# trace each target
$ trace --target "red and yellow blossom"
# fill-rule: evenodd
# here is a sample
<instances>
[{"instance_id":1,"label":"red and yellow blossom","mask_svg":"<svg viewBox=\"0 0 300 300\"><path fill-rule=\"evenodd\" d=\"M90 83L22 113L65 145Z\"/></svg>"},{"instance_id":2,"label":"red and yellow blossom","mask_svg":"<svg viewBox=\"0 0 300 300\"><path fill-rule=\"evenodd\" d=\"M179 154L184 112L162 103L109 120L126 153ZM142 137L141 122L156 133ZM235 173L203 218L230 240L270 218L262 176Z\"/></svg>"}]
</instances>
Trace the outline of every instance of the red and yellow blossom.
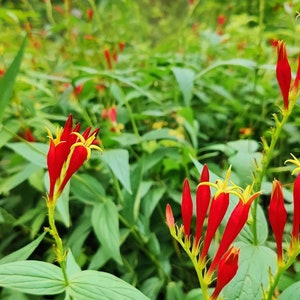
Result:
<instances>
[{"instance_id":1,"label":"red and yellow blossom","mask_svg":"<svg viewBox=\"0 0 300 300\"><path fill-rule=\"evenodd\" d=\"M97 145L96 137L100 129L97 129L92 132L90 126L81 134L79 133L80 127L80 122L73 128L72 121L73 123L72 115L70 115L65 124L64 128L58 128L56 132L56 137L54 138L49 130L48 131L50 143L49 150L47 156L47 162L50 184L47 200L55 203L73 174L80 168L85 161L90 158L92 148L101 151L103 150Z\"/></svg>"},{"instance_id":2,"label":"red and yellow blossom","mask_svg":"<svg viewBox=\"0 0 300 300\"><path fill-rule=\"evenodd\" d=\"M277 56L276 75L283 99L284 104L284 108L286 111L289 107L290 97L292 95L294 99L296 94L297 96L300 77L300 54L298 60L298 68L295 79L293 83L290 82L292 81L291 68L287 56L287 52L285 44L283 41L277 41Z\"/></svg>"},{"instance_id":3,"label":"red and yellow blossom","mask_svg":"<svg viewBox=\"0 0 300 300\"><path fill-rule=\"evenodd\" d=\"M166 222L169 228L171 234L180 244L191 259L196 270L202 290L207 294L207 289L213 280L213 275L217 270L217 283L216 288L210 299L216 299L223 288L236 274L238 267L238 262L239 250L231 246L234 241L243 228L247 221L251 204L261 193L252 193L252 186L247 186L244 190L233 184L229 184L231 168L229 168L224 181L219 179L215 183L209 182L209 174L207 166L204 165L196 194L196 226L194 237L191 228L193 216L193 202L191 194L189 182L186 178L183 186L181 210L183 226L176 226L171 207L168 203L166 209ZM230 193L240 198L230 215L222 235L219 247L215 254L211 257L208 255L211 243L217 232L229 206L230 198ZM215 194L211 197L210 187L216 188ZM204 224L206 224L205 235L203 231Z\"/></svg>"}]
</instances>

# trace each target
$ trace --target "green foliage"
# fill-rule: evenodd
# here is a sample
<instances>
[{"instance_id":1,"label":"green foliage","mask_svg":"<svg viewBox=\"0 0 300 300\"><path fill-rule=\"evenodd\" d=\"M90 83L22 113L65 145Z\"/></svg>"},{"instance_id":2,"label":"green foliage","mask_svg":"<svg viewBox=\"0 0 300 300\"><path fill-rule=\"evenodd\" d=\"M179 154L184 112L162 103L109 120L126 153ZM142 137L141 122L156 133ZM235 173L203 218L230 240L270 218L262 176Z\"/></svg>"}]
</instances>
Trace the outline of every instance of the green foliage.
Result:
<instances>
[{"instance_id":1,"label":"green foliage","mask_svg":"<svg viewBox=\"0 0 300 300\"><path fill-rule=\"evenodd\" d=\"M181 1L95 1L33 1L3 1L0 11L0 195L0 282L2 299L31 299L26 293L35 294L32 299L41 299L45 294L61 299L61 293L66 292L66 299L144 299L187 300L201 299L201 292L192 266L171 239L165 221L165 205L170 202L179 221L182 184L185 177L190 178L195 191L203 164L208 164L212 182L225 175L228 166L232 164L232 180L243 187L251 182L254 171L262 156L261 136L269 137L273 124L272 114L278 111L282 101L275 75L276 52L270 43L270 39L284 39L287 43L292 68L295 72L299 48L299 20L295 16L300 7L296 0L293 5L279 1L249 1L219 0ZM46 160L48 148L48 128L54 135L57 125L62 127L69 113L83 127L101 128L98 141L104 153L92 153L90 160L73 176L57 203L56 218L63 242L69 250L68 263L70 281L67 287L60 268L54 264L53 240L43 232L48 225L45 197L49 185ZM238 274L222 293L229 299L261 299L261 285L267 285L269 268L275 269L274 255L275 244L268 227L266 211L270 189L264 192L258 207L258 245L253 246L251 218L236 240L241 249L241 262ZM266 187L276 176L290 190L291 181L287 175L290 170L284 163L290 152L299 153L299 107L295 106L293 114L281 136L263 183ZM290 268L285 281L279 284L280 300L297 294L299 276L296 264ZM115 106L117 114L116 121L105 116L106 111ZM225 24L218 24L218 16L225 16ZM110 65L104 54L105 49L110 53ZM93 17L89 18L87 9L93 9ZM291 226L289 217L286 236ZM237 199L231 199L231 209Z\"/></svg>"}]
</instances>

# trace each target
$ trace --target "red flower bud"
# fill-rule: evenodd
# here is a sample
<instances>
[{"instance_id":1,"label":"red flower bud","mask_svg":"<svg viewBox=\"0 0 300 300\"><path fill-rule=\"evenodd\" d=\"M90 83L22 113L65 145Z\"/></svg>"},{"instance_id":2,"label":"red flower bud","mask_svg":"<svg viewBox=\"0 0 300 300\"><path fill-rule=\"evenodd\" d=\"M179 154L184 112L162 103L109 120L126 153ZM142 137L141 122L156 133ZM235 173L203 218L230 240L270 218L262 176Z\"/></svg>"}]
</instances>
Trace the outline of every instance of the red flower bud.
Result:
<instances>
[{"instance_id":1,"label":"red flower bud","mask_svg":"<svg viewBox=\"0 0 300 300\"><path fill-rule=\"evenodd\" d=\"M199 185L197 189L196 196L196 230L195 239L195 243L197 246L199 242L201 237L203 225L208 209L211 197L210 188L208 185ZM204 164L201 175L200 182L208 182L209 180L209 173L208 168L206 164Z\"/></svg>"},{"instance_id":2,"label":"red flower bud","mask_svg":"<svg viewBox=\"0 0 300 300\"><path fill-rule=\"evenodd\" d=\"M172 209L169 203L168 203L166 207L166 222L169 228L174 228L175 224L174 218L173 214Z\"/></svg>"},{"instance_id":3,"label":"red flower bud","mask_svg":"<svg viewBox=\"0 0 300 300\"><path fill-rule=\"evenodd\" d=\"M104 55L108 69L112 69L112 60L111 55L109 49L106 48L104 51Z\"/></svg>"},{"instance_id":4,"label":"red flower bud","mask_svg":"<svg viewBox=\"0 0 300 300\"><path fill-rule=\"evenodd\" d=\"M89 21L91 22L92 21L94 12L93 11L91 8L88 8L87 11L87 16Z\"/></svg>"},{"instance_id":5,"label":"red flower bud","mask_svg":"<svg viewBox=\"0 0 300 300\"><path fill-rule=\"evenodd\" d=\"M184 228L184 232L187 237L189 237L190 233L190 229L193 211L193 204L190 189L189 183L187 179L185 179L184 182L182 196L182 202L181 207L182 219Z\"/></svg>"},{"instance_id":6,"label":"red flower bud","mask_svg":"<svg viewBox=\"0 0 300 300\"><path fill-rule=\"evenodd\" d=\"M208 222L207 227L203 248L201 254L201 261L203 261L207 254L212 240L214 236L216 231L220 224L225 214L229 204L229 194L224 192L219 193L217 197L213 197L208 217Z\"/></svg>"},{"instance_id":7,"label":"red flower bud","mask_svg":"<svg viewBox=\"0 0 300 300\"><path fill-rule=\"evenodd\" d=\"M217 273L217 281L215 289L210 299L213 300L217 299L217 298L221 291L233 278L236 274L238 269L239 249L235 248L236 247L231 247L222 258L219 263Z\"/></svg>"},{"instance_id":8,"label":"red flower bud","mask_svg":"<svg viewBox=\"0 0 300 300\"><path fill-rule=\"evenodd\" d=\"M287 213L284 204L284 200L281 183L277 180L274 180L272 190L269 208L268 213L270 224L272 228L275 237L277 248L278 261L281 262L283 253L282 248L282 241L284 229L284 227L286 223L287 217Z\"/></svg>"},{"instance_id":9,"label":"red flower bud","mask_svg":"<svg viewBox=\"0 0 300 300\"><path fill-rule=\"evenodd\" d=\"M293 242L296 242L298 245L299 240L300 220L300 173L295 180L294 182L293 199L294 214L293 219L292 238Z\"/></svg>"},{"instance_id":10,"label":"red flower bud","mask_svg":"<svg viewBox=\"0 0 300 300\"><path fill-rule=\"evenodd\" d=\"M248 199L244 202L241 198L238 203L233 210L228 220L221 239L219 247L211 264L208 273L213 273L221 258L227 250L243 228L247 221L249 212L251 205L255 198L261 194L259 193L255 193Z\"/></svg>"},{"instance_id":11,"label":"red flower bud","mask_svg":"<svg viewBox=\"0 0 300 300\"><path fill-rule=\"evenodd\" d=\"M284 109L288 109L289 101L289 94L291 83L291 70L287 57L286 47L284 42L282 41L278 41L277 48L277 55L278 57L276 69L276 74L279 85L283 99L284 103Z\"/></svg>"}]
</instances>

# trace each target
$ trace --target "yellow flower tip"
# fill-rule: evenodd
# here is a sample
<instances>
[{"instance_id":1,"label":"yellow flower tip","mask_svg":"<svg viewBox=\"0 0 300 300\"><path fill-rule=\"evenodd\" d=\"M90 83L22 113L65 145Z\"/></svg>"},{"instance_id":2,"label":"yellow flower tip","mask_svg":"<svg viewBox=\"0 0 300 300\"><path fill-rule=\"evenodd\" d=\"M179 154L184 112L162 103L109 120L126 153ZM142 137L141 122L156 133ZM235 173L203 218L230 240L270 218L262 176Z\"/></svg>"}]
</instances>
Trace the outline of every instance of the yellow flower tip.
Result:
<instances>
[{"instance_id":1,"label":"yellow flower tip","mask_svg":"<svg viewBox=\"0 0 300 300\"><path fill-rule=\"evenodd\" d=\"M287 163L291 163L295 165L297 167L292 171L292 175L294 175L296 173L300 172L300 162L291 152L291 155L293 159L289 159L285 161L285 165Z\"/></svg>"},{"instance_id":2,"label":"yellow flower tip","mask_svg":"<svg viewBox=\"0 0 300 300\"><path fill-rule=\"evenodd\" d=\"M245 204L249 202L252 202L255 198L259 197L262 193L262 191L259 191L253 194L252 195L253 187L253 183L252 185L248 185L241 194L241 196L240 198L243 202Z\"/></svg>"}]
</instances>

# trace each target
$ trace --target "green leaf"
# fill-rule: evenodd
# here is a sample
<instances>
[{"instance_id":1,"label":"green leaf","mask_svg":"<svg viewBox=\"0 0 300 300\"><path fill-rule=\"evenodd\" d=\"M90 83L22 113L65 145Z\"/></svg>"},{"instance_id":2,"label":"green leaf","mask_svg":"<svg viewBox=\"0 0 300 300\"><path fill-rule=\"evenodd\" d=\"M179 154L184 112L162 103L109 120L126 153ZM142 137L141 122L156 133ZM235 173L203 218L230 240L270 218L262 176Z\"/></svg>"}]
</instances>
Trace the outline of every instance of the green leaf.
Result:
<instances>
[{"instance_id":1,"label":"green leaf","mask_svg":"<svg viewBox=\"0 0 300 300\"><path fill-rule=\"evenodd\" d=\"M139 291L135 288L126 282L110 274L104 272L100 272L92 270L87 270L78 273L69 278L69 284L66 288L67 294L75 299L86 300L149 300L149 298L144 295Z\"/></svg>"},{"instance_id":2,"label":"green leaf","mask_svg":"<svg viewBox=\"0 0 300 300\"><path fill-rule=\"evenodd\" d=\"M300 281L297 282L291 285L286 289L282 292L278 298L278 300L287 300L296 299L300 299Z\"/></svg>"},{"instance_id":3,"label":"green leaf","mask_svg":"<svg viewBox=\"0 0 300 300\"><path fill-rule=\"evenodd\" d=\"M202 290L199 288L195 289L194 289L189 292L184 299L185 300L201 300L203 299Z\"/></svg>"},{"instance_id":4,"label":"green leaf","mask_svg":"<svg viewBox=\"0 0 300 300\"><path fill-rule=\"evenodd\" d=\"M0 264L4 264L8 263L22 260L26 260L33 252L38 246L44 237L46 233L45 231L43 234L42 234L36 239L27 245L21 248L16 251L11 253L0 260Z\"/></svg>"},{"instance_id":5,"label":"green leaf","mask_svg":"<svg viewBox=\"0 0 300 300\"><path fill-rule=\"evenodd\" d=\"M249 69L252 69L256 67L257 66L256 62L247 59L235 58L236 59L232 59L224 61L220 61L213 64L199 73L197 74L196 79L198 79L208 72L212 70L221 66L231 65L235 66L242 67Z\"/></svg>"},{"instance_id":6,"label":"green leaf","mask_svg":"<svg viewBox=\"0 0 300 300\"><path fill-rule=\"evenodd\" d=\"M0 194L9 192L10 190L18 185L30 177L31 175L41 169L40 168L40 167L34 164L30 163L26 165L25 165L23 169L17 173L9 177L8 177L1 181L0 186Z\"/></svg>"},{"instance_id":7,"label":"green leaf","mask_svg":"<svg viewBox=\"0 0 300 300\"><path fill-rule=\"evenodd\" d=\"M5 126L1 124L0 125L0 134L1 138L0 143L0 148L1 148L5 145L7 145L7 143L11 138L15 136L15 135L18 131L20 127L20 122L14 119L10 120L8 120L5 122Z\"/></svg>"},{"instance_id":8,"label":"green leaf","mask_svg":"<svg viewBox=\"0 0 300 300\"><path fill-rule=\"evenodd\" d=\"M264 212L261 206L258 203L257 210L257 224L256 222L257 230L257 240L259 244L259 245L263 245L267 239L268 237L268 223ZM238 240L244 242L248 244L253 244L254 239L253 236L253 222L247 222L243 229L241 231L238 237ZM236 203L237 199L235 198L236 199L231 199L231 201L229 207L232 211L237 202ZM251 220L251 209L250 211L249 218L247 219ZM229 217L229 214L225 214L227 215L227 221ZM226 217L225 219L225 224L226 222Z\"/></svg>"},{"instance_id":9,"label":"green leaf","mask_svg":"<svg viewBox=\"0 0 300 300\"><path fill-rule=\"evenodd\" d=\"M27 261L21 261L4 264L0 265L0 286L16 290L21 292L38 295L50 295L62 293L65 289L65 284L63 276L62 270L58 267L49 263L39 261L29 260Z\"/></svg>"},{"instance_id":10,"label":"green leaf","mask_svg":"<svg viewBox=\"0 0 300 300\"><path fill-rule=\"evenodd\" d=\"M95 205L92 213L92 222L95 233L98 239L103 247L103 250L110 254L110 258L111 257L120 264L123 264L120 252L120 246L119 223L118 210L116 206L113 201L108 200L104 203L100 203Z\"/></svg>"},{"instance_id":11,"label":"green leaf","mask_svg":"<svg viewBox=\"0 0 300 300\"><path fill-rule=\"evenodd\" d=\"M194 158L190 155L189 155L193 163L197 170L198 170L199 174L201 174L203 168L203 164L200 163ZM215 181L221 178L214 173L210 171L209 170L210 182L217 182Z\"/></svg>"},{"instance_id":12,"label":"green leaf","mask_svg":"<svg viewBox=\"0 0 300 300\"><path fill-rule=\"evenodd\" d=\"M136 224L138 217L140 209L141 199L143 191L147 186L142 187L143 165L144 161L142 160L137 164L136 164L132 170L131 175L132 180L133 192L130 194L125 192L124 195L124 204L122 210L122 215L128 223L132 225ZM151 187L148 184L149 188Z\"/></svg>"},{"instance_id":13,"label":"green leaf","mask_svg":"<svg viewBox=\"0 0 300 300\"><path fill-rule=\"evenodd\" d=\"M62 193L58 199L57 201L56 208L62 220L66 227L70 227L71 223L70 221L69 202L69 196L70 184L68 183L65 187Z\"/></svg>"},{"instance_id":14,"label":"green leaf","mask_svg":"<svg viewBox=\"0 0 300 300\"><path fill-rule=\"evenodd\" d=\"M157 277L152 277L146 280L145 280L141 288L141 291L151 299L153 300L157 299L158 294L163 285L163 281Z\"/></svg>"},{"instance_id":15,"label":"green leaf","mask_svg":"<svg viewBox=\"0 0 300 300\"><path fill-rule=\"evenodd\" d=\"M105 191L101 183L101 182L94 177L88 174L76 174L72 176L71 183L71 190L72 192L75 196L77 198L81 201L89 204L98 203L104 200L105 192Z\"/></svg>"},{"instance_id":16,"label":"green leaf","mask_svg":"<svg viewBox=\"0 0 300 300\"><path fill-rule=\"evenodd\" d=\"M114 150L110 150L104 151L102 157L103 161L107 164L112 171L114 175L118 178L126 190L130 193L132 193L131 186L130 178L129 157L128 151L123 149L116 149Z\"/></svg>"},{"instance_id":17,"label":"green leaf","mask_svg":"<svg viewBox=\"0 0 300 300\"><path fill-rule=\"evenodd\" d=\"M24 54L26 42L26 38L24 38L20 49L9 68L7 70L4 75L0 81L0 123L2 123L3 118L6 106L7 106L12 96L14 84L19 71L22 59Z\"/></svg>"},{"instance_id":18,"label":"green leaf","mask_svg":"<svg viewBox=\"0 0 300 300\"><path fill-rule=\"evenodd\" d=\"M223 290L223 295L225 299L256 300L262 300L262 286L265 290L269 283L269 269L273 274L276 269L276 253L270 249L264 246L257 246L241 243L236 243L236 246L240 248L239 267L236 275Z\"/></svg>"},{"instance_id":19,"label":"green leaf","mask_svg":"<svg viewBox=\"0 0 300 300\"><path fill-rule=\"evenodd\" d=\"M56 206L58 215L56 215L57 218L58 216L63 223L64 223L66 227L69 227L70 226L70 222L69 203L69 199L70 183L68 182L65 187L58 199L57 202ZM49 179L49 173L47 172L44 177L44 184L47 190L48 192L49 190L49 186L50 182Z\"/></svg>"},{"instance_id":20,"label":"green leaf","mask_svg":"<svg viewBox=\"0 0 300 300\"><path fill-rule=\"evenodd\" d=\"M81 271L81 270L74 257L71 250L69 248L68 251L66 263L66 272L68 277L70 277L74 274Z\"/></svg>"},{"instance_id":21,"label":"green leaf","mask_svg":"<svg viewBox=\"0 0 300 300\"><path fill-rule=\"evenodd\" d=\"M143 135L141 140L144 141L156 140L161 139L165 139L178 140L178 138L174 135L172 135L172 129L168 128L162 128L164 129L153 130L148 132Z\"/></svg>"},{"instance_id":22,"label":"green leaf","mask_svg":"<svg viewBox=\"0 0 300 300\"><path fill-rule=\"evenodd\" d=\"M141 210L145 216L145 217L150 218L154 210L161 199L166 190L167 189L163 186L154 186L152 187L151 187L144 197L141 202Z\"/></svg>"},{"instance_id":23,"label":"green leaf","mask_svg":"<svg viewBox=\"0 0 300 300\"><path fill-rule=\"evenodd\" d=\"M257 141L251 140L238 140L236 141L228 142L227 145L236 151L228 159L234 170L238 175L240 182L239 184L243 186L247 184L250 184L252 179L250 175L257 169L255 163L260 164L262 157L262 153L257 152L259 145Z\"/></svg>"},{"instance_id":24,"label":"green leaf","mask_svg":"<svg viewBox=\"0 0 300 300\"><path fill-rule=\"evenodd\" d=\"M172 70L178 83L180 90L183 94L184 102L186 106L190 106L192 97L192 90L194 86L195 73L194 71L190 69L177 67L173 67Z\"/></svg>"},{"instance_id":25,"label":"green leaf","mask_svg":"<svg viewBox=\"0 0 300 300\"><path fill-rule=\"evenodd\" d=\"M167 293L166 300L181 300L185 298L182 287L182 282L175 282L171 281L173 282L169 282L167 286Z\"/></svg>"},{"instance_id":26,"label":"green leaf","mask_svg":"<svg viewBox=\"0 0 300 300\"><path fill-rule=\"evenodd\" d=\"M110 92L114 98L118 101L119 105L125 104L124 103L124 98L125 98L124 94L122 90L117 84L113 83L112 83L110 87Z\"/></svg>"},{"instance_id":27,"label":"green leaf","mask_svg":"<svg viewBox=\"0 0 300 300\"><path fill-rule=\"evenodd\" d=\"M18 143L12 143L6 144L6 146L30 162L34 164L43 168L47 167L46 161L46 157L48 150L49 146L47 144L39 143L28 143L20 142Z\"/></svg>"}]
</instances>

